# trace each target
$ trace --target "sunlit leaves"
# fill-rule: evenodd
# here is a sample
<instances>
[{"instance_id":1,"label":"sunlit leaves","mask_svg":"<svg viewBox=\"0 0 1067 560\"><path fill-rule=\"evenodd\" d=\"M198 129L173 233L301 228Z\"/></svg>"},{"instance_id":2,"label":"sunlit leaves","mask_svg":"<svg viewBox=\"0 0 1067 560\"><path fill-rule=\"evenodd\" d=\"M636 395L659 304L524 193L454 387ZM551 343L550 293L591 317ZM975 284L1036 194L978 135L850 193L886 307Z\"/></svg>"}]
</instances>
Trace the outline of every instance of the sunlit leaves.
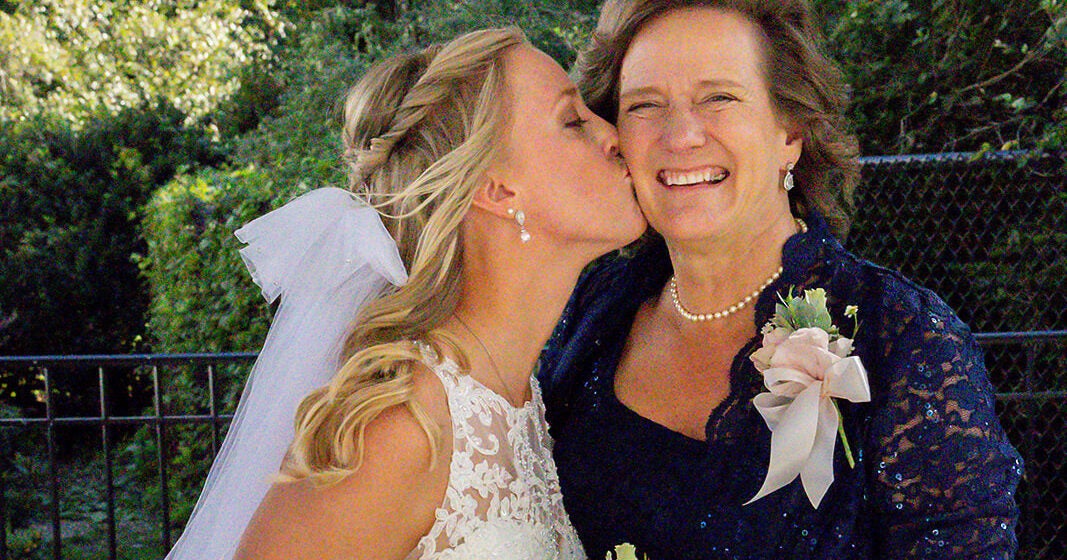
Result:
<instances>
[{"instance_id":1,"label":"sunlit leaves","mask_svg":"<svg viewBox=\"0 0 1067 560\"><path fill-rule=\"evenodd\" d=\"M271 45L282 36L283 25L264 0L240 3L223 0L164 2L158 0L126 1L88 0L44 0L20 3L13 14L0 13L0 120L22 120L43 113L57 115L78 127L84 124L89 115L100 112L112 114L163 99L193 119L207 115L241 86L236 73L244 65L258 62L269 55Z\"/></svg>"}]
</instances>

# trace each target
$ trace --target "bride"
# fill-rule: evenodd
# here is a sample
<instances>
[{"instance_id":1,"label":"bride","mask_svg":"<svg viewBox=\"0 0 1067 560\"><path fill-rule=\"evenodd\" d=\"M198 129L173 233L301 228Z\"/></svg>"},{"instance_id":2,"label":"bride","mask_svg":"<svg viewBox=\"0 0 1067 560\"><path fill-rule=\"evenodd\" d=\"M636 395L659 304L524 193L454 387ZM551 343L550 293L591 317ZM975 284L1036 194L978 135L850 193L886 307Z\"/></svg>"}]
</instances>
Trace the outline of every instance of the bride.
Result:
<instances>
[{"instance_id":1,"label":"bride","mask_svg":"<svg viewBox=\"0 0 1067 560\"><path fill-rule=\"evenodd\" d=\"M472 32L444 45L379 63L351 90L346 101L344 136L352 194L334 188L314 191L238 230L247 264L269 300L281 295L282 304L192 519L168 559L582 558L581 547L563 509L539 387L532 371L583 267L594 258L636 239L645 228L612 126L588 111L561 67L529 45L518 30Z\"/></svg>"}]
</instances>

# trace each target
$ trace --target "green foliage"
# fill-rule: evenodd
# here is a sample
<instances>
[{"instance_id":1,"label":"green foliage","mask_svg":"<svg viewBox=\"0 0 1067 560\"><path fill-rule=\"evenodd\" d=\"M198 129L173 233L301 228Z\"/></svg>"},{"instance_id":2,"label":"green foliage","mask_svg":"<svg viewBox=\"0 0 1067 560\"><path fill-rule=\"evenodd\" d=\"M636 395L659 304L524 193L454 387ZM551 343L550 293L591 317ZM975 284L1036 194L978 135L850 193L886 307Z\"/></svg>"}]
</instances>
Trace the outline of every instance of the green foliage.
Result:
<instances>
[{"instance_id":1,"label":"green foliage","mask_svg":"<svg viewBox=\"0 0 1067 560\"><path fill-rule=\"evenodd\" d=\"M215 147L204 140L204 131L183 126L184 115L171 107L163 106L153 111L125 111L113 117L88 121L83 130L75 131L65 123L42 117L21 123L0 123L0 247L5 265L0 270L0 311L16 316L5 332L8 339L0 353L63 353L127 351L135 347L147 299L135 266L130 262L131 254L144 252L136 227L139 208L157 186L167 181L180 166L217 163L220 155Z\"/></svg>"},{"instance_id":2,"label":"green foliage","mask_svg":"<svg viewBox=\"0 0 1067 560\"><path fill-rule=\"evenodd\" d=\"M64 0L17 3L13 13L0 12L0 108L0 120L20 120L41 114L55 114L79 127L99 112L115 113L163 99L194 119L214 111L218 104L239 89L238 68L269 55L269 46L283 34L283 26L264 0L251 0L239 3L225 0L184 1L162 4L152 1Z\"/></svg>"},{"instance_id":3,"label":"green foliage","mask_svg":"<svg viewBox=\"0 0 1067 560\"><path fill-rule=\"evenodd\" d=\"M362 74L371 60L378 59L410 42L399 26L383 20L374 9L330 8L315 12L314 16L295 27L272 69L272 79L283 86L276 111L263 117L258 128L235 140L236 152L232 162L237 166L254 165L268 171L277 183L304 182L312 186L339 185L345 181L340 171L340 105L346 92Z\"/></svg>"},{"instance_id":4,"label":"green foliage","mask_svg":"<svg viewBox=\"0 0 1067 560\"><path fill-rule=\"evenodd\" d=\"M207 425L177 425L168 430L166 447L168 484L167 490L172 523L172 532L179 534L193 510L213 458L210 454L211 434ZM116 480L116 486L137 489L136 500L127 500L130 512L153 510L162 501L162 490L159 484L157 457L159 449L152 427L144 426L133 435L118 455L117 462L125 468Z\"/></svg>"},{"instance_id":5,"label":"green foliage","mask_svg":"<svg viewBox=\"0 0 1067 560\"><path fill-rule=\"evenodd\" d=\"M253 166L230 171L213 169L180 176L157 192L146 208L143 231L148 253L138 262L151 290L149 329L153 336L153 349L162 352L256 351L265 334L269 316L267 305L252 282L238 254L240 244L232 232L307 187L299 184L280 185L267 173Z\"/></svg>"},{"instance_id":6,"label":"green foliage","mask_svg":"<svg viewBox=\"0 0 1067 560\"><path fill-rule=\"evenodd\" d=\"M8 532L6 542L8 546L8 550L12 558L21 559L33 558L36 553L41 552L45 542L44 535L41 529L37 527L31 527L32 528L17 529Z\"/></svg>"},{"instance_id":7,"label":"green foliage","mask_svg":"<svg viewBox=\"0 0 1067 560\"><path fill-rule=\"evenodd\" d=\"M983 0L864 0L845 2L826 0L815 3L822 11L832 52L842 65L853 92L852 116L860 136L863 152L870 154L916 153L944 151L1063 147L1067 126L1064 110L1067 94L1061 86L1067 76L1067 3L1057 0L1015 0L993 3Z\"/></svg>"},{"instance_id":8,"label":"green foliage","mask_svg":"<svg viewBox=\"0 0 1067 560\"><path fill-rule=\"evenodd\" d=\"M63 559L98 559L107 557L107 499L104 481L104 458L98 450L69 458L58 466L60 527L63 543ZM7 542L9 558L29 560L45 560L52 557L51 527L48 513L51 508L50 473L46 456L38 446L24 445L28 453L16 452L6 470L8 477L6 490ZM160 559L166 554L159 541L157 503L143 500L138 492L126 492L124 488L136 488L124 476L125 463L120 459L113 465L116 494L115 515L118 532L118 558ZM151 488L154 480L139 482L141 488ZM158 500L158 492L153 497Z\"/></svg>"},{"instance_id":9,"label":"green foliage","mask_svg":"<svg viewBox=\"0 0 1067 560\"><path fill-rule=\"evenodd\" d=\"M537 2L506 0L424 0L412 2L411 11L402 17L415 32L414 34L425 42L448 40L460 33L486 27L516 25L523 29L534 45L553 57L566 69L570 66L579 50L585 45L596 21L596 9L599 3L594 0L544 0Z\"/></svg>"},{"instance_id":10,"label":"green foliage","mask_svg":"<svg viewBox=\"0 0 1067 560\"><path fill-rule=\"evenodd\" d=\"M260 109L276 105L277 87L271 90L269 73L259 72L284 34L284 24L263 0L236 1L50 0L4 4L0 13L0 216L0 247L6 264L0 272L0 353L66 353L127 351L139 348L148 293L130 259L145 251L136 226L141 206L155 188L169 180L176 170L221 162L216 120L227 133L253 128ZM240 108L240 101L256 108Z\"/></svg>"},{"instance_id":11,"label":"green foliage","mask_svg":"<svg viewBox=\"0 0 1067 560\"><path fill-rule=\"evenodd\" d=\"M815 328L823 330L829 335L831 343L840 337L838 326L833 324L833 320L827 307L825 290L821 288L809 290L805 290L803 294L794 295L791 291L784 295L779 295L780 302L776 304L776 311L770 324L775 327L784 329L790 333L803 328Z\"/></svg>"}]
</instances>

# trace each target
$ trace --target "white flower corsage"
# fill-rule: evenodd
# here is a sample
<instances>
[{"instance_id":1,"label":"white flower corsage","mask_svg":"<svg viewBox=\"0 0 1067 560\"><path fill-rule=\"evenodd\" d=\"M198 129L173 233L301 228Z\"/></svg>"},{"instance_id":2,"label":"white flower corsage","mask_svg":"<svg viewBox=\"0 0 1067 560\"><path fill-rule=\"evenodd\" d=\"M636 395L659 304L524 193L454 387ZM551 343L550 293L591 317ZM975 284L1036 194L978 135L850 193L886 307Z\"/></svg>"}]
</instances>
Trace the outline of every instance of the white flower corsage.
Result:
<instances>
[{"instance_id":1,"label":"white flower corsage","mask_svg":"<svg viewBox=\"0 0 1067 560\"><path fill-rule=\"evenodd\" d=\"M816 509L833 481L833 455L837 434L841 439L850 467L855 465L835 398L843 398L853 402L869 402L870 394L866 371L859 357L851 356L853 339L841 337L827 310L825 289L805 290L802 298L793 296L792 291L777 304L775 316L763 328L763 345L749 357L763 376L767 392L757 395L752 401L772 432L770 459L767 476L760 490L746 505L781 488L800 476L805 492ZM845 315L854 321L853 337L858 329L857 306L846 306Z\"/></svg>"}]
</instances>

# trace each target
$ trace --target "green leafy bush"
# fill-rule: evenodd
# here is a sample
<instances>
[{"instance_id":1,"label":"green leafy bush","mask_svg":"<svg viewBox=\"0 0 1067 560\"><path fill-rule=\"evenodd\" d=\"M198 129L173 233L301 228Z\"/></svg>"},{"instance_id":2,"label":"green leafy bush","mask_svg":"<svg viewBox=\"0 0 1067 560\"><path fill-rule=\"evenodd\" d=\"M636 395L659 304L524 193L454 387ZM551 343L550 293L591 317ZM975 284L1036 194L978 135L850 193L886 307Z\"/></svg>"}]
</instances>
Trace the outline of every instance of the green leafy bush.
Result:
<instances>
[{"instance_id":1,"label":"green leafy bush","mask_svg":"<svg viewBox=\"0 0 1067 560\"><path fill-rule=\"evenodd\" d=\"M80 131L55 118L38 117L21 123L0 123L0 252L5 266L0 267L0 311L9 317L0 354L38 354L122 352L137 348L148 296L130 255L145 252L138 230L138 211L155 189L170 179L178 168L217 164L223 156L201 128L184 126L184 114L165 104L151 110L132 110L88 121Z\"/></svg>"},{"instance_id":2,"label":"green leafy bush","mask_svg":"<svg viewBox=\"0 0 1067 560\"><path fill-rule=\"evenodd\" d=\"M182 175L155 193L145 211L142 231L147 244L147 256L138 262L150 285L149 329L153 336L153 348L159 352L211 352L256 350L266 332L269 316L267 305L252 282L238 254L240 244L232 232L307 187L300 184L280 184L263 170L250 166L234 170L206 169L194 174Z\"/></svg>"},{"instance_id":3,"label":"green leafy bush","mask_svg":"<svg viewBox=\"0 0 1067 560\"><path fill-rule=\"evenodd\" d=\"M820 0L812 3L820 10L834 58L841 63L852 90L852 116L860 136L863 153L875 155L1008 149L1062 148L1067 127L1064 111L1067 95L1062 85L1067 75L1067 2L1060 0L1011 0L996 3L983 0L912 2L901 0Z\"/></svg>"}]
</instances>

